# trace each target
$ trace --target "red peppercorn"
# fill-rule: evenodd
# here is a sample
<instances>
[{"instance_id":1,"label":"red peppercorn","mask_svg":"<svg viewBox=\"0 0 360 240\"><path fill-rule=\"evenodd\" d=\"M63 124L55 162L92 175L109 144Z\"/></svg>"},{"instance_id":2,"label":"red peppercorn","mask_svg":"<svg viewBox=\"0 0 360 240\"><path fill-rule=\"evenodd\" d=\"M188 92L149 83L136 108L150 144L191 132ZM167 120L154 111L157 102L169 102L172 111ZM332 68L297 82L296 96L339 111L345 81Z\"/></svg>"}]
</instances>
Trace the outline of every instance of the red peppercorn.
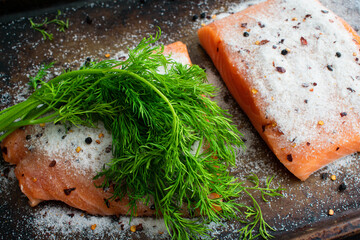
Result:
<instances>
[{"instance_id":1,"label":"red peppercorn","mask_svg":"<svg viewBox=\"0 0 360 240\"><path fill-rule=\"evenodd\" d=\"M302 45L307 45L307 40L303 37L301 37L300 40Z\"/></svg>"},{"instance_id":2,"label":"red peppercorn","mask_svg":"<svg viewBox=\"0 0 360 240\"><path fill-rule=\"evenodd\" d=\"M285 68L281 67L276 67L276 71L280 72L281 73L285 73L286 72Z\"/></svg>"}]
</instances>

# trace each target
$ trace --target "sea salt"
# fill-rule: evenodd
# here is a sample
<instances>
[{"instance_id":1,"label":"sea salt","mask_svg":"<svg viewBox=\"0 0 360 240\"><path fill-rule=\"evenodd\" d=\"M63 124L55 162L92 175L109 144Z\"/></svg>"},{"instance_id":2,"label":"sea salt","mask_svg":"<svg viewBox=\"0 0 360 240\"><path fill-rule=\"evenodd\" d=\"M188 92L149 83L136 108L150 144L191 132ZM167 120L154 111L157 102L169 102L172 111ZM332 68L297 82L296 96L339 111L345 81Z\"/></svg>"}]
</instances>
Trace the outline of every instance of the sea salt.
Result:
<instances>
[{"instance_id":1,"label":"sea salt","mask_svg":"<svg viewBox=\"0 0 360 240\"><path fill-rule=\"evenodd\" d=\"M332 12L324 13L320 10L324 7L309 0L301 4L296 1L287 1L283 4L271 6L278 14L270 14L271 10L255 15L246 23L246 27L241 26L241 22L235 25L224 25L220 32L221 37L225 42L228 50L238 55L237 66L241 70L248 64L247 73L251 81L251 86L257 93L258 98L263 101L258 103L267 118L275 122L288 141L292 141L297 144L316 140L323 131L330 135L334 132L342 131L342 123L344 119L340 117L340 112L350 112L359 116L360 108L360 98L357 93L360 89L360 83L356 79L359 75L360 67L355 58L359 51L351 36L337 20L336 16ZM349 119L355 129L360 129L359 122ZM280 52L284 49L290 49L289 53L285 56ZM249 29L249 37L243 37L243 32ZM318 124L320 120L324 123L320 131ZM341 52L341 58L335 56L335 52ZM279 13L278 8L284 9ZM312 7L308 7L311 3Z\"/></svg>"}]
</instances>

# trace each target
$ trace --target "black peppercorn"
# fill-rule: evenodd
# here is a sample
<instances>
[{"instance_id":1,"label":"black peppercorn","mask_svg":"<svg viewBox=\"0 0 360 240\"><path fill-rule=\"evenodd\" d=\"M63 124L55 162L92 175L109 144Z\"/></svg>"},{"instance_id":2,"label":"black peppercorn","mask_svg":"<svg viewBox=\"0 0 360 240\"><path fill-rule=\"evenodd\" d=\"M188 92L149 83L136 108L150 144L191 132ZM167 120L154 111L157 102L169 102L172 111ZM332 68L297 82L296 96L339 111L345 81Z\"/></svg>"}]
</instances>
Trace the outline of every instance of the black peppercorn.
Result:
<instances>
[{"instance_id":1,"label":"black peppercorn","mask_svg":"<svg viewBox=\"0 0 360 240\"><path fill-rule=\"evenodd\" d=\"M110 153L112 151L112 147L111 146L107 146L109 147L106 147L105 151L106 153Z\"/></svg>"},{"instance_id":2,"label":"black peppercorn","mask_svg":"<svg viewBox=\"0 0 360 240\"><path fill-rule=\"evenodd\" d=\"M245 37L249 37L249 33L248 32L244 32L243 35Z\"/></svg>"},{"instance_id":3,"label":"black peppercorn","mask_svg":"<svg viewBox=\"0 0 360 240\"><path fill-rule=\"evenodd\" d=\"M341 53L340 52L336 52L335 56L336 54L336 57L340 58L341 57Z\"/></svg>"},{"instance_id":4,"label":"black peppercorn","mask_svg":"<svg viewBox=\"0 0 360 240\"><path fill-rule=\"evenodd\" d=\"M91 61L91 58L89 57L87 57L85 63L84 64L85 66L89 66Z\"/></svg>"},{"instance_id":5,"label":"black peppercorn","mask_svg":"<svg viewBox=\"0 0 360 240\"><path fill-rule=\"evenodd\" d=\"M92 138L91 137L87 137L85 140L86 145L87 144L91 144L92 142Z\"/></svg>"},{"instance_id":6,"label":"black peppercorn","mask_svg":"<svg viewBox=\"0 0 360 240\"><path fill-rule=\"evenodd\" d=\"M345 183L344 182L340 184L338 189L339 191L343 191L346 190L347 187Z\"/></svg>"},{"instance_id":7,"label":"black peppercorn","mask_svg":"<svg viewBox=\"0 0 360 240\"><path fill-rule=\"evenodd\" d=\"M198 15L194 15L192 18L193 21L196 21L198 19Z\"/></svg>"},{"instance_id":8,"label":"black peppercorn","mask_svg":"<svg viewBox=\"0 0 360 240\"><path fill-rule=\"evenodd\" d=\"M71 194L72 191L76 190L76 188L67 188L69 189L64 189L65 196L66 194L67 196Z\"/></svg>"},{"instance_id":9,"label":"black peppercorn","mask_svg":"<svg viewBox=\"0 0 360 240\"><path fill-rule=\"evenodd\" d=\"M87 24L91 24L92 22L92 20L87 14L86 18L86 22Z\"/></svg>"},{"instance_id":10,"label":"black peppercorn","mask_svg":"<svg viewBox=\"0 0 360 240\"><path fill-rule=\"evenodd\" d=\"M206 17L206 13L204 12L200 14L200 18L203 19Z\"/></svg>"},{"instance_id":11,"label":"black peppercorn","mask_svg":"<svg viewBox=\"0 0 360 240\"><path fill-rule=\"evenodd\" d=\"M325 180L326 179L328 178L329 174L327 173L322 173L321 175L321 179Z\"/></svg>"},{"instance_id":12,"label":"black peppercorn","mask_svg":"<svg viewBox=\"0 0 360 240\"><path fill-rule=\"evenodd\" d=\"M281 51L282 56L283 55L287 55L289 53L288 50L284 49Z\"/></svg>"},{"instance_id":13,"label":"black peppercorn","mask_svg":"<svg viewBox=\"0 0 360 240\"><path fill-rule=\"evenodd\" d=\"M54 167L56 165L56 161L54 160L52 160L49 165L49 167Z\"/></svg>"}]
</instances>

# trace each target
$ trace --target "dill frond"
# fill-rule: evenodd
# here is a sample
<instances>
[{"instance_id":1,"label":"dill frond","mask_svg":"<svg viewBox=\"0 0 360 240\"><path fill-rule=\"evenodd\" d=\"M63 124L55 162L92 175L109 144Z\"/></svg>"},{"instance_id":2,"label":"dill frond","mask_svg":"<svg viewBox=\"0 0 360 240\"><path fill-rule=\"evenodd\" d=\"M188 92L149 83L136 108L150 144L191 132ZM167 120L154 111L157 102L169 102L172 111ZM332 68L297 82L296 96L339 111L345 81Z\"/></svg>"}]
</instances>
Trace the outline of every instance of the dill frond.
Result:
<instances>
[{"instance_id":1,"label":"dill frond","mask_svg":"<svg viewBox=\"0 0 360 240\"><path fill-rule=\"evenodd\" d=\"M207 235L209 230L205 224L211 221L220 222L224 219L236 219L247 224L240 231L244 239L254 238L253 232L257 227L261 237L267 238L271 236L266 230L272 228L264 221L260 207L249 191L260 191L262 198L280 195L281 188L270 188L272 178L267 179L265 188L259 187L259 179L254 175L249 178L256 186L247 187L227 171L229 166L234 166L237 149L244 147L240 133L232 123L231 116L208 97L216 94L217 89L206 82L206 75L203 69L195 65L190 66L182 65L163 55L164 47L155 45L160 36L160 32L154 37L144 38L137 47L129 51L129 58L125 61L106 60L81 66L80 70L67 72L47 82L43 80L44 74L50 66L46 66L30 81L35 90L27 100L0 112L0 131L5 133L0 137L0 141L17 128L22 126L47 122L92 126L96 126L98 121L103 122L105 127L112 132L113 142L112 148L113 158L102 171L97 174L96 178L105 177L101 187L115 186L111 200L128 196L130 201L132 217L136 214L136 202L154 198L158 216L162 216L173 239L189 239ZM253 202L253 206L247 206L234 200L241 194L248 194ZM237 216L244 210L246 221ZM160 68L165 69L164 73L157 72ZM193 146L198 146L194 153ZM218 196L210 199L211 195Z\"/></svg>"}]
</instances>

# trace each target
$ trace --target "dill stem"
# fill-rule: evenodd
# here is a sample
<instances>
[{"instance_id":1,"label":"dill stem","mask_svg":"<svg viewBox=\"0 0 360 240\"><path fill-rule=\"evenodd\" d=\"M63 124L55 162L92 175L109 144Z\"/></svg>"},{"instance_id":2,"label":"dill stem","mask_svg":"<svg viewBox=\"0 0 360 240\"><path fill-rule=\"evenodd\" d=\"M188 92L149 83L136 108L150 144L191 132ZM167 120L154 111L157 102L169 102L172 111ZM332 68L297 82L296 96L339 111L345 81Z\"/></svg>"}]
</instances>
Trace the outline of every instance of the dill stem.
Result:
<instances>
[{"instance_id":1,"label":"dill stem","mask_svg":"<svg viewBox=\"0 0 360 240\"><path fill-rule=\"evenodd\" d=\"M246 190L244 189L249 190L264 191L269 191L274 190L272 188L268 188L254 187L244 187L243 186L244 190Z\"/></svg>"},{"instance_id":2,"label":"dill stem","mask_svg":"<svg viewBox=\"0 0 360 240\"><path fill-rule=\"evenodd\" d=\"M14 106L11 108L5 109L0 112L0 131L3 131L15 121L22 118L28 114L33 108L37 107L39 103L36 101L31 100L27 100Z\"/></svg>"}]
</instances>

